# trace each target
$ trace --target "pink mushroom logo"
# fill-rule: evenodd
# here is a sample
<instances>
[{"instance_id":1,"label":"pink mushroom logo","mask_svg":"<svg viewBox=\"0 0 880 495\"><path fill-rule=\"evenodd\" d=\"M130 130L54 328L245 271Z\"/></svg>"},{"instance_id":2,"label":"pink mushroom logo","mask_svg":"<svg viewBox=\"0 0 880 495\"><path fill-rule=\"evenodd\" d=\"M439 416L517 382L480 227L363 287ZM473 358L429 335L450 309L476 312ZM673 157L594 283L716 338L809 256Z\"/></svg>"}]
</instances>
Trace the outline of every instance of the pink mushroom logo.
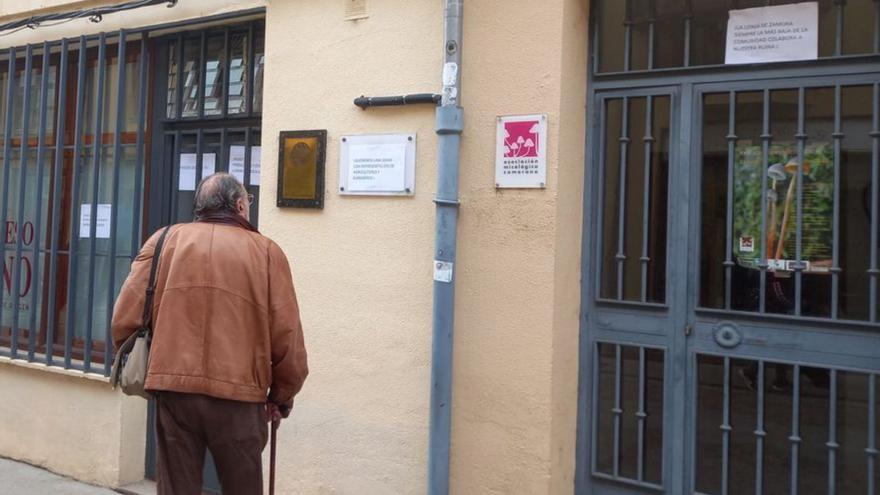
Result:
<instances>
[{"instance_id":1,"label":"pink mushroom logo","mask_svg":"<svg viewBox=\"0 0 880 495\"><path fill-rule=\"evenodd\" d=\"M538 143L539 141L539 121L535 120L504 123L504 158L538 157L539 151Z\"/></svg>"}]
</instances>

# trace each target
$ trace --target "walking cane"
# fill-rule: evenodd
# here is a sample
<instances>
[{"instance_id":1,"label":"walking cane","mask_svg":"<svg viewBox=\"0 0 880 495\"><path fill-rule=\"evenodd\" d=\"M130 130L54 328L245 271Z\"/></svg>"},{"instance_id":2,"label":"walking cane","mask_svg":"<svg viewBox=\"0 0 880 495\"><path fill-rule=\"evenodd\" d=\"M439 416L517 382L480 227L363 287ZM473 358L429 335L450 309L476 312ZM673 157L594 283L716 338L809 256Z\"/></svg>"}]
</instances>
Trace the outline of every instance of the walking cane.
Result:
<instances>
[{"instance_id":1,"label":"walking cane","mask_svg":"<svg viewBox=\"0 0 880 495\"><path fill-rule=\"evenodd\" d=\"M279 425L279 421L273 419L271 432L270 455L269 491L269 495L274 495L275 487L275 475L277 430Z\"/></svg>"}]
</instances>

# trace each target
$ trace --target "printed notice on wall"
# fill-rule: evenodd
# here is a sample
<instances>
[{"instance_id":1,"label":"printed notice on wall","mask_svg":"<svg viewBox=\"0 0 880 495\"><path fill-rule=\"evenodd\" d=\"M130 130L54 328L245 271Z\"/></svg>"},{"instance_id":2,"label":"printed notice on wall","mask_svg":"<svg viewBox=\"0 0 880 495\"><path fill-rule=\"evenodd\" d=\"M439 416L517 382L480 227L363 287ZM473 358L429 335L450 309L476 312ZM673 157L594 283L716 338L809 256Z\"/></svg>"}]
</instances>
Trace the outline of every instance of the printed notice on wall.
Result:
<instances>
[{"instance_id":1,"label":"printed notice on wall","mask_svg":"<svg viewBox=\"0 0 880 495\"><path fill-rule=\"evenodd\" d=\"M375 134L373 135L363 135L343 136L341 140L340 165L340 193L356 195L411 195L414 190L415 162L415 134Z\"/></svg>"},{"instance_id":2,"label":"printed notice on wall","mask_svg":"<svg viewBox=\"0 0 880 495\"><path fill-rule=\"evenodd\" d=\"M402 191L405 187L405 166L406 144L376 144L374 145L353 145L349 147L349 192L383 192Z\"/></svg>"},{"instance_id":3,"label":"printed notice on wall","mask_svg":"<svg viewBox=\"0 0 880 495\"><path fill-rule=\"evenodd\" d=\"M526 116L515 116L499 117L498 122L496 144L496 167L495 180L497 188L544 188L546 183L547 115L528 115Z\"/></svg>"},{"instance_id":4,"label":"printed notice on wall","mask_svg":"<svg viewBox=\"0 0 880 495\"><path fill-rule=\"evenodd\" d=\"M97 204L97 219L95 229L95 238L110 238L110 229L112 210L112 204ZM91 234L92 205L89 203L81 205L80 225L79 234L79 238L89 238Z\"/></svg>"},{"instance_id":5,"label":"printed notice on wall","mask_svg":"<svg viewBox=\"0 0 880 495\"><path fill-rule=\"evenodd\" d=\"M816 59L818 55L818 1L794 4L730 11L727 32L725 63L730 64L740 64L808 60Z\"/></svg>"},{"instance_id":6,"label":"printed notice on wall","mask_svg":"<svg viewBox=\"0 0 880 495\"><path fill-rule=\"evenodd\" d=\"M197 154L193 153L181 153L179 161L179 174L178 191L195 191L197 179L196 173L197 159ZM216 155L213 153L202 153L202 179L214 174L216 170Z\"/></svg>"},{"instance_id":7,"label":"printed notice on wall","mask_svg":"<svg viewBox=\"0 0 880 495\"><path fill-rule=\"evenodd\" d=\"M237 178L240 182L244 183L245 179L245 146L238 145L230 146L229 167L229 173ZM250 158L251 162L250 166L251 170L249 182L251 186L260 186L261 146L251 146Z\"/></svg>"}]
</instances>

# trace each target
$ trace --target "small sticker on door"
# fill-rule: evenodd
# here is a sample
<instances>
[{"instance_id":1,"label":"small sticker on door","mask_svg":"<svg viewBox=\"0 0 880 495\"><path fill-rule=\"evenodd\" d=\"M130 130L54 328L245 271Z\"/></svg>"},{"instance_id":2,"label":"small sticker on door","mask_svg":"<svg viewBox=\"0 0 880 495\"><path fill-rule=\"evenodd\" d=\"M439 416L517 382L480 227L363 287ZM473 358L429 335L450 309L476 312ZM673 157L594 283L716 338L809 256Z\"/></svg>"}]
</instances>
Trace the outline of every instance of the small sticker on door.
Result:
<instances>
[{"instance_id":1,"label":"small sticker on door","mask_svg":"<svg viewBox=\"0 0 880 495\"><path fill-rule=\"evenodd\" d=\"M741 236L739 239L739 248L740 252L750 252L748 253L754 252L755 249L753 236Z\"/></svg>"}]
</instances>

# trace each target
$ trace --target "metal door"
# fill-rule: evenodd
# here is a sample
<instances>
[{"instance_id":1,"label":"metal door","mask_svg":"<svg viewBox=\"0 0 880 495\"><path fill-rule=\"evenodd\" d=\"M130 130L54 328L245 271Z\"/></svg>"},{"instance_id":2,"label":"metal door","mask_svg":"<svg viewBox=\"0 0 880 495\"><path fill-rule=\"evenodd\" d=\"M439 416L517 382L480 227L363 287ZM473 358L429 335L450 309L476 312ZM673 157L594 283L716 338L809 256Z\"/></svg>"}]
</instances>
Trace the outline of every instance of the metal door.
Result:
<instances>
[{"instance_id":1,"label":"metal door","mask_svg":"<svg viewBox=\"0 0 880 495\"><path fill-rule=\"evenodd\" d=\"M651 86L650 79L623 90L611 84L594 90L591 107L584 240L583 319L577 485L579 494L669 493L722 494L877 493L877 374L880 370L878 216L880 200L880 73L855 66L853 71L831 70L827 76L795 71L684 77L673 86Z\"/></svg>"},{"instance_id":2,"label":"metal door","mask_svg":"<svg viewBox=\"0 0 880 495\"><path fill-rule=\"evenodd\" d=\"M685 259L677 253L686 252L687 204L676 187L686 172L680 159L681 97L678 87L647 87L633 90L598 92L594 98L590 147L591 166L588 181L588 226L585 230L584 253L589 266L583 285L586 329L582 363L582 409L586 416L581 458L587 461L582 493L641 493L645 491L679 493L675 468L682 465L681 415L684 393L684 361L678 356L685 319Z\"/></svg>"},{"instance_id":3,"label":"metal door","mask_svg":"<svg viewBox=\"0 0 880 495\"><path fill-rule=\"evenodd\" d=\"M201 180L215 172L226 172L242 174L249 193L254 196L250 214L251 223L258 226L259 188L251 179L254 174L253 158L260 139L259 128L226 127L217 123L195 128L188 124L187 130L170 130L165 132L162 159L157 169L167 171L158 188L162 198L162 224L192 222L196 186ZM205 493L220 493L220 484L211 453L207 452L203 476ZM153 404L151 400L148 430L147 475L155 479L155 441ZM190 172L181 172L181 163L190 160Z\"/></svg>"},{"instance_id":4,"label":"metal door","mask_svg":"<svg viewBox=\"0 0 880 495\"><path fill-rule=\"evenodd\" d=\"M196 187L202 179L216 172L227 172L237 177L253 197L250 214L251 223L258 226L261 123L262 100L260 87L263 67L263 29L261 20L250 23L168 35L155 40L156 72L159 76L154 86L150 189L149 231L154 232L164 225L192 221ZM154 403L150 400L147 431L146 474L149 479L156 479L155 416ZM211 454L207 452L203 475L203 493L220 493L220 483Z\"/></svg>"},{"instance_id":5,"label":"metal door","mask_svg":"<svg viewBox=\"0 0 880 495\"><path fill-rule=\"evenodd\" d=\"M851 75L776 79L695 85L690 195L689 302L689 324L693 334L687 339L688 391L688 492L709 494L784 493L873 494L878 484L876 469L877 441L876 373L880 370L880 337L878 333L878 169L880 72Z\"/></svg>"}]
</instances>

